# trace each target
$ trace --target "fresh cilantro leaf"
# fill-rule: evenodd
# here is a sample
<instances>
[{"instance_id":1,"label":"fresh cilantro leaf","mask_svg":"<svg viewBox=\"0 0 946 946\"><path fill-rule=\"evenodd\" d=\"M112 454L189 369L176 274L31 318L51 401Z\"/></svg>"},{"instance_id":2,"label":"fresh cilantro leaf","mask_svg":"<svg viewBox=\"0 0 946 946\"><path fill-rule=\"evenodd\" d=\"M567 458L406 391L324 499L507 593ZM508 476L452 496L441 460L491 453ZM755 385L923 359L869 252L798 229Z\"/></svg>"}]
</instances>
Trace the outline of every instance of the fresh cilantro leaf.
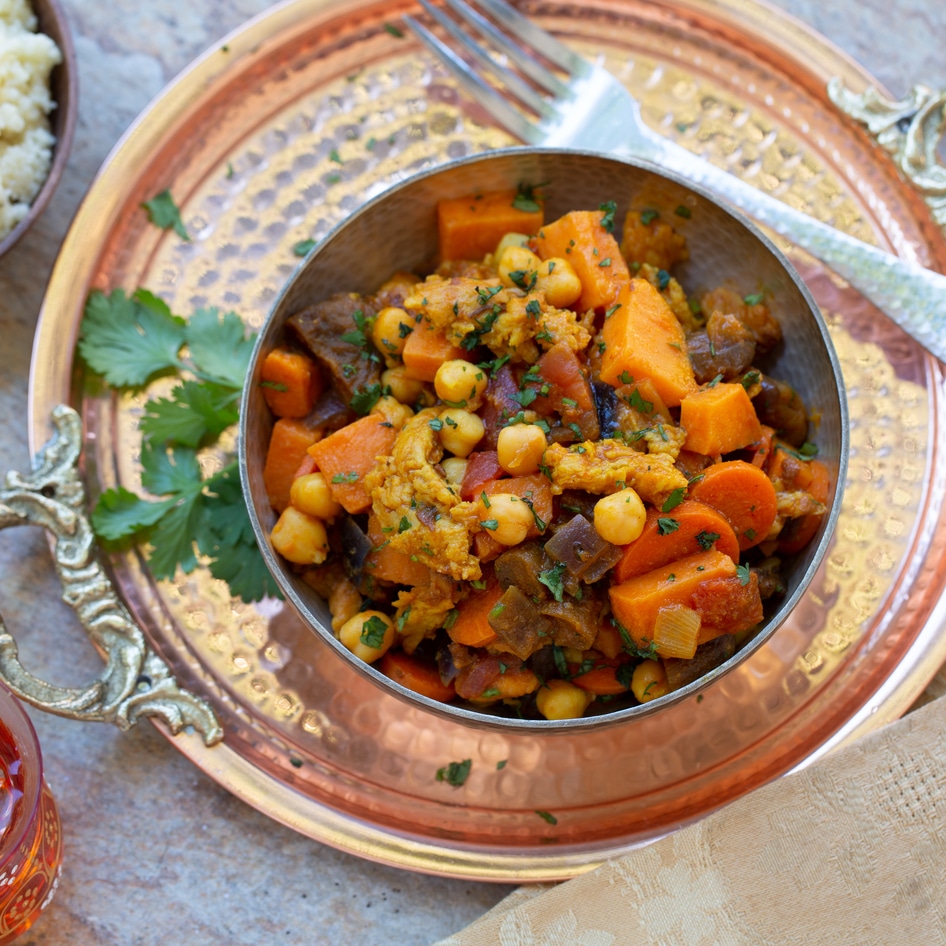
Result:
<instances>
[{"instance_id":1,"label":"fresh cilantro leaf","mask_svg":"<svg viewBox=\"0 0 946 946\"><path fill-rule=\"evenodd\" d=\"M173 229L184 241L190 241L190 237L181 219L180 212L171 195L170 190L166 189L142 204L146 211L152 223L164 230Z\"/></svg>"},{"instance_id":2,"label":"fresh cilantro leaf","mask_svg":"<svg viewBox=\"0 0 946 946\"><path fill-rule=\"evenodd\" d=\"M90 294L85 307L79 344L80 353L90 368L102 375L108 384L117 387L139 387L160 374L181 366L178 354L185 340L185 321L154 305L155 296L141 294L129 298L119 289L108 295L96 290Z\"/></svg>"},{"instance_id":3,"label":"fresh cilantro leaf","mask_svg":"<svg viewBox=\"0 0 946 946\"><path fill-rule=\"evenodd\" d=\"M195 550L194 538L197 533L202 511L200 504L200 489L180 495L180 499L155 526L149 534L151 550L148 560L149 569L156 579L173 579L178 567L188 574L196 568L198 563Z\"/></svg>"},{"instance_id":4,"label":"fresh cilantro leaf","mask_svg":"<svg viewBox=\"0 0 946 946\"><path fill-rule=\"evenodd\" d=\"M751 576L750 568L746 565L737 565L736 570L737 576L742 586L746 586L750 583Z\"/></svg>"},{"instance_id":5,"label":"fresh cilantro leaf","mask_svg":"<svg viewBox=\"0 0 946 946\"><path fill-rule=\"evenodd\" d=\"M617 207L616 202L612 201L608 201L599 205L599 209L603 212L600 224L607 232L612 233L615 225L615 215Z\"/></svg>"},{"instance_id":6,"label":"fresh cilantro leaf","mask_svg":"<svg viewBox=\"0 0 946 946\"><path fill-rule=\"evenodd\" d=\"M465 783L471 771L472 759L466 759L460 762L451 762L446 766L438 769L436 775L436 780L442 782L446 782L454 787L460 787Z\"/></svg>"},{"instance_id":7,"label":"fresh cilantro leaf","mask_svg":"<svg viewBox=\"0 0 946 946\"><path fill-rule=\"evenodd\" d=\"M570 675L569 668L563 650L559 645L553 644L552 647L553 659L557 672L562 679L569 679Z\"/></svg>"},{"instance_id":8,"label":"fresh cilantro leaf","mask_svg":"<svg viewBox=\"0 0 946 946\"><path fill-rule=\"evenodd\" d=\"M705 552L713 548L714 544L720 537L719 533L704 531L699 532L696 536L697 543Z\"/></svg>"},{"instance_id":9,"label":"fresh cilantro leaf","mask_svg":"<svg viewBox=\"0 0 946 946\"><path fill-rule=\"evenodd\" d=\"M384 26L385 31L395 38L404 38L404 33L401 29L394 25L390 23L385 23Z\"/></svg>"},{"instance_id":10,"label":"fresh cilantro leaf","mask_svg":"<svg viewBox=\"0 0 946 946\"><path fill-rule=\"evenodd\" d=\"M194 450L182 447L171 450L145 442L141 452L142 472L141 476L142 484L148 491L157 496L179 493L199 492L203 482L200 467Z\"/></svg>"},{"instance_id":11,"label":"fresh cilantro leaf","mask_svg":"<svg viewBox=\"0 0 946 946\"><path fill-rule=\"evenodd\" d=\"M518 186L517 193L512 202L512 206L520 211L532 213L537 212L541 210L541 197L538 193L538 188L544 186L543 184L535 185L529 185L521 182Z\"/></svg>"},{"instance_id":12,"label":"fresh cilantro leaf","mask_svg":"<svg viewBox=\"0 0 946 946\"><path fill-rule=\"evenodd\" d=\"M175 500L148 501L122 487L107 490L101 495L91 517L96 534L105 541L118 542L132 538L153 525L174 505Z\"/></svg>"},{"instance_id":13,"label":"fresh cilantro leaf","mask_svg":"<svg viewBox=\"0 0 946 946\"><path fill-rule=\"evenodd\" d=\"M661 535L666 535L674 532L679 529L679 522L675 519L667 517L661 517L657 519L658 527L658 533Z\"/></svg>"},{"instance_id":14,"label":"fresh cilantro leaf","mask_svg":"<svg viewBox=\"0 0 946 946\"><path fill-rule=\"evenodd\" d=\"M565 569L565 563L561 562L548 569L538 573L538 580L550 590L557 602L562 602L564 593L563 576Z\"/></svg>"},{"instance_id":15,"label":"fresh cilantro leaf","mask_svg":"<svg viewBox=\"0 0 946 946\"><path fill-rule=\"evenodd\" d=\"M306 257L317 244L317 241L313 239L306 239L295 243L292 249L295 256L302 257Z\"/></svg>"},{"instance_id":16,"label":"fresh cilantro leaf","mask_svg":"<svg viewBox=\"0 0 946 946\"><path fill-rule=\"evenodd\" d=\"M743 301L746 305L753 306L757 305L763 302L764 298L764 293L756 293L745 296Z\"/></svg>"},{"instance_id":17,"label":"fresh cilantro leaf","mask_svg":"<svg viewBox=\"0 0 946 946\"><path fill-rule=\"evenodd\" d=\"M683 502L687 490L683 487L678 487L671 492L661 507L662 512L669 512Z\"/></svg>"},{"instance_id":18,"label":"fresh cilantro leaf","mask_svg":"<svg viewBox=\"0 0 946 946\"><path fill-rule=\"evenodd\" d=\"M641 212L641 221L644 226L648 226L652 222L660 216L659 211L652 209L647 209Z\"/></svg>"},{"instance_id":19,"label":"fresh cilantro leaf","mask_svg":"<svg viewBox=\"0 0 946 946\"><path fill-rule=\"evenodd\" d=\"M558 821L556 817L552 814L546 811L540 810L536 810L535 813L550 825L557 825Z\"/></svg>"},{"instance_id":20,"label":"fresh cilantro leaf","mask_svg":"<svg viewBox=\"0 0 946 946\"><path fill-rule=\"evenodd\" d=\"M216 308L203 308L196 311L186 325L185 336L193 366L202 377L228 385L237 390L241 389L245 379L256 336L247 337L244 324L235 312L222 313Z\"/></svg>"},{"instance_id":21,"label":"fresh cilantro leaf","mask_svg":"<svg viewBox=\"0 0 946 946\"><path fill-rule=\"evenodd\" d=\"M684 205L680 205L675 209L674 213L678 216L685 219L690 219L692 215L690 208Z\"/></svg>"},{"instance_id":22,"label":"fresh cilantro leaf","mask_svg":"<svg viewBox=\"0 0 946 946\"><path fill-rule=\"evenodd\" d=\"M670 281L670 274L665 270L659 269L657 274L658 284L658 288L662 290L666 289Z\"/></svg>"},{"instance_id":23,"label":"fresh cilantro leaf","mask_svg":"<svg viewBox=\"0 0 946 946\"><path fill-rule=\"evenodd\" d=\"M388 624L377 615L373 615L363 623L359 641L366 646L376 649L382 648L388 628Z\"/></svg>"},{"instance_id":24,"label":"fresh cilantro leaf","mask_svg":"<svg viewBox=\"0 0 946 946\"><path fill-rule=\"evenodd\" d=\"M504 759L496 762L496 770L498 771L504 769L507 764L508 760Z\"/></svg>"},{"instance_id":25,"label":"fresh cilantro leaf","mask_svg":"<svg viewBox=\"0 0 946 946\"><path fill-rule=\"evenodd\" d=\"M355 390L350 401L350 405L357 415L368 415L383 394L383 390L380 384L376 383Z\"/></svg>"},{"instance_id":26,"label":"fresh cilantro leaf","mask_svg":"<svg viewBox=\"0 0 946 946\"><path fill-rule=\"evenodd\" d=\"M218 437L225 429L238 421L238 391L205 382L185 381L175 387L170 397L148 400L141 423L141 429L144 436L153 442L173 441L187 447L197 447L205 440Z\"/></svg>"}]
</instances>

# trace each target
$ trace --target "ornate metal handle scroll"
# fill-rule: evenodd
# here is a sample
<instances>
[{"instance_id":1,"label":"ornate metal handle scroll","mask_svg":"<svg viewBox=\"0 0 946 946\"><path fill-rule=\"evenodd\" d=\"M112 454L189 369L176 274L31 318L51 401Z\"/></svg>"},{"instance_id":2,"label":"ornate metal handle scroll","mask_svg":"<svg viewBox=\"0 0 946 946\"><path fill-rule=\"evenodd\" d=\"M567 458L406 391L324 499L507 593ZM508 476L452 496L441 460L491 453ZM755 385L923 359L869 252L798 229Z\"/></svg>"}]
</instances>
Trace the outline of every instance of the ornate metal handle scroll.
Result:
<instances>
[{"instance_id":1,"label":"ornate metal handle scroll","mask_svg":"<svg viewBox=\"0 0 946 946\"><path fill-rule=\"evenodd\" d=\"M938 225L946 230L946 168L937 161L936 151L946 129L946 90L934 90L924 85L916 85L906 98L898 101L885 98L872 87L857 95L846 88L836 77L828 83L829 97L839 109L864 125L882 147L891 154L900 171L919 191L930 208Z\"/></svg>"},{"instance_id":2,"label":"ornate metal handle scroll","mask_svg":"<svg viewBox=\"0 0 946 946\"><path fill-rule=\"evenodd\" d=\"M222 740L224 733L210 705L177 686L167 666L146 642L143 634L121 602L95 553L95 537L84 513L85 491L77 466L81 442L81 422L75 411L61 404L52 412L56 433L34 459L34 472L24 475L10 471L0 492L0 528L22 525L41 525L55 537L55 564L62 585L64 600L73 607L93 643L106 655L107 663L102 675L85 689L54 686L29 673L19 660L17 646L0 617L0 676L19 697L43 710L74 719L113 722L126 731L143 716L159 717L174 734L189 725L199 732L207 746Z\"/></svg>"}]
</instances>

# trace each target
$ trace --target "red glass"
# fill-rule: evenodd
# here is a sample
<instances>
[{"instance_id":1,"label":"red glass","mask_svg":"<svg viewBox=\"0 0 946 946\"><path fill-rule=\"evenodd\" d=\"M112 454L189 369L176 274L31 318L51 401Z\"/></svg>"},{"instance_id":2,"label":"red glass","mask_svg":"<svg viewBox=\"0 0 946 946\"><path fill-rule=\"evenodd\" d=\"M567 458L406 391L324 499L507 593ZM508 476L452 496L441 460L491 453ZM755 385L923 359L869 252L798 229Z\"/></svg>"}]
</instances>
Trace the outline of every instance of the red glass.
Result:
<instances>
[{"instance_id":1,"label":"red glass","mask_svg":"<svg viewBox=\"0 0 946 946\"><path fill-rule=\"evenodd\" d=\"M30 928L50 902L58 885L62 855L61 825L56 804L43 776L42 756L35 731L24 709L8 689L0 685L0 945L8 943Z\"/></svg>"}]
</instances>

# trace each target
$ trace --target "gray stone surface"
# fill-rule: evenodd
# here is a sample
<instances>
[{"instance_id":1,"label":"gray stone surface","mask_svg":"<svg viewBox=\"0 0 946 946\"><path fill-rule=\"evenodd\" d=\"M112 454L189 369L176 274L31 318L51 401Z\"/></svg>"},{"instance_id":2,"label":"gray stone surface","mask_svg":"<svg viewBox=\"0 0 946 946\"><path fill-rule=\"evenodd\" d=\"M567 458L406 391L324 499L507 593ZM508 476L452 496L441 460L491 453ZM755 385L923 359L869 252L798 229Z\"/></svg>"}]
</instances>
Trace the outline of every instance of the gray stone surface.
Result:
<instances>
[{"instance_id":1,"label":"gray stone surface","mask_svg":"<svg viewBox=\"0 0 946 946\"><path fill-rule=\"evenodd\" d=\"M80 724L33 712L52 784L62 810L67 856L62 883L52 908L21 941L25 945L165 946L169 944L316 944L427 944L465 925L497 902L511 888L425 877L367 863L292 833L237 801L191 765L147 724L124 735L111 727ZM33 331L46 280L68 223L95 172L120 134L154 95L203 48L269 5L261 0L62 0L71 20L79 56L81 93L80 122L69 170L47 212L27 237L0 262L0 468L27 469L26 392ZM776 0L776 4L815 26L870 70L892 93L901 94L917 81L946 86L946 5L939 0ZM69 611L60 601L43 534L30 530L0 532L0 611L17 637L25 663L63 684L80 684L99 673L101 665Z\"/></svg>"}]
</instances>

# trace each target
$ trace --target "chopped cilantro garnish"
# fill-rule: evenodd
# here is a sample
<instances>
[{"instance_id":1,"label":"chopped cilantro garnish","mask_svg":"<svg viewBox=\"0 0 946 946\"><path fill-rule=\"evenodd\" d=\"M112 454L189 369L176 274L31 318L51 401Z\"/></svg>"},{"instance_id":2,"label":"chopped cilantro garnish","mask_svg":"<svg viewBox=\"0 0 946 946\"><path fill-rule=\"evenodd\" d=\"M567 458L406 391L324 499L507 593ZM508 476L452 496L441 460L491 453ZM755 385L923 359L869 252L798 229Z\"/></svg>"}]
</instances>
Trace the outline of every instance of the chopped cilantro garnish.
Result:
<instances>
[{"instance_id":1,"label":"chopped cilantro garnish","mask_svg":"<svg viewBox=\"0 0 946 946\"><path fill-rule=\"evenodd\" d=\"M670 275L667 271L660 269L657 274L658 286L660 290L666 289L670 281Z\"/></svg>"},{"instance_id":2,"label":"chopped cilantro garnish","mask_svg":"<svg viewBox=\"0 0 946 946\"><path fill-rule=\"evenodd\" d=\"M658 525L658 531L660 535L666 535L674 532L679 529L679 523L676 519L667 517L659 517L657 521Z\"/></svg>"},{"instance_id":3,"label":"chopped cilantro garnish","mask_svg":"<svg viewBox=\"0 0 946 946\"><path fill-rule=\"evenodd\" d=\"M643 398L638 388L636 388L627 399L628 405L642 413L649 414L653 412L654 408L653 402L648 401Z\"/></svg>"},{"instance_id":4,"label":"chopped cilantro garnish","mask_svg":"<svg viewBox=\"0 0 946 946\"><path fill-rule=\"evenodd\" d=\"M673 490L661 506L661 512L669 512L683 502L687 490L683 487L678 487Z\"/></svg>"},{"instance_id":5,"label":"chopped cilantro garnish","mask_svg":"<svg viewBox=\"0 0 946 946\"><path fill-rule=\"evenodd\" d=\"M675 209L674 213L678 216L682 218L687 219L691 218L692 214L690 208L684 205L680 205Z\"/></svg>"},{"instance_id":6,"label":"chopped cilantro garnish","mask_svg":"<svg viewBox=\"0 0 946 946\"><path fill-rule=\"evenodd\" d=\"M764 298L764 293L756 293L745 296L743 301L746 305L753 306L757 305L763 302Z\"/></svg>"},{"instance_id":7,"label":"chopped cilantro garnish","mask_svg":"<svg viewBox=\"0 0 946 946\"><path fill-rule=\"evenodd\" d=\"M406 516L402 516L399 523L398 530L399 533L403 533L407 531L412 528L412 524Z\"/></svg>"},{"instance_id":8,"label":"chopped cilantro garnish","mask_svg":"<svg viewBox=\"0 0 946 946\"><path fill-rule=\"evenodd\" d=\"M436 775L436 780L442 782L446 782L454 787L460 787L465 783L471 771L472 759L466 759L460 762L451 762L446 766L438 769Z\"/></svg>"},{"instance_id":9,"label":"chopped cilantro garnish","mask_svg":"<svg viewBox=\"0 0 946 946\"><path fill-rule=\"evenodd\" d=\"M641 212L641 221L644 226L647 226L660 216L659 211L652 209L647 209Z\"/></svg>"},{"instance_id":10,"label":"chopped cilantro garnish","mask_svg":"<svg viewBox=\"0 0 946 946\"><path fill-rule=\"evenodd\" d=\"M544 186L543 184L535 185L529 185L521 182L518 186L517 193L513 199L512 204L514 208L524 212L533 213L537 212L541 210L541 195L538 194L538 188Z\"/></svg>"},{"instance_id":11,"label":"chopped cilantro garnish","mask_svg":"<svg viewBox=\"0 0 946 946\"><path fill-rule=\"evenodd\" d=\"M751 573L749 567L746 565L737 565L736 570L737 576L742 586L746 586L750 583Z\"/></svg>"},{"instance_id":12,"label":"chopped cilantro garnish","mask_svg":"<svg viewBox=\"0 0 946 946\"><path fill-rule=\"evenodd\" d=\"M359 477L358 472L350 471L346 473L340 473L333 475L331 482L335 484L353 483L358 481Z\"/></svg>"},{"instance_id":13,"label":"chopped cilantro garnish","mask_svg":"<svg viewBox=\"0 0 946 946\"><path fill-rule=\"evenodd\" d=\"M353 411L357 414L363 416L369 414L384 393L381 383L375 383L362 388L356 388L351 398L350 405Z\"/></svg>"},{"instance_id":14,"label":"chopped cilantro garnish","mask_svg":"<svg viewBox=\"0 0 946 946\"><path fill-rule=\"evenodd\" d=\"M369 619L362 624L362 630L360 636L360 642L366 646L376 649L379 649L383 644L386 633L388 629L388 624L382 619L376 615L372 615Z\"/></svg>"},{"instance_id":15,"label":"chopped cilantro garnish","mask_svg":"<svg viewBox=\"0 0 946 946\"><path fill-rule=\"evenodd\" d=\"M564 562L559 562L550 568L539 572L537 577L539 581L549 589L557 602L562 602L564 591L563 576L566 567Z\"/></svg>"},{"instance_id":16,"label":"chopped cilantro garnish","mask_svg":"<svg viewBox=\"0 0 946 946\"><path fill-rule=\"evenodd\" d=\"M173 199L169 190L166 189L142 204L146 211L151 222L160 228L166 230L173 229L184 241L190 241L190 237L182 221L179 209Z\"/></svg>"},{"instance_id":17,"label":"chopped cilantro garnish","mask_svg":"<svg viewBox=\"0 0 946 946\"><path fill-rule=\"evenodd\" d=\"M546 811L540 810L536 810L535 813L550 825L557 825L558 821L556 817L552 814Z\"/></svg>"},{"instance_id":18,"label":"chopped cilantro garnish","mask_svg":"<svg viewBox=\"0 0 946 946\"><path fill-rule=\"evenodd\" d=\"M720 537L719 533L704 531L698 533L696 537L697 542L704 551L709 551Z\"/></svg>"},{"instance_id":19,"label":"chopped cilantro garnish","mask_svg":"<svg viewBox=\"0 0 946 946\"><path fill-rule=\"evenodd\" d=\"M491 531L495 531L499 526L499 522L495 519L489 519L481 521L482 527L486 529Z\"/></svg>"},{"instance_id":20,"label":"chopped cilantro garnish","mask_svg":"<svg viewBox=\"0 0 946 946\"><path fill-rule=\"evenodd\" d=\"M313 239L305 239L294 244L293 249L294 256L302 257L306 257L313 248L317 245L317 241Z\"/></svg>"},{"instance_id":21,"label":"chopped cilantro garnish","mask_svg":"<svg viewBox=\"0 0 946 946\"><path fill-rule=\"evenodd\" d=\"M612 201L608 201L599 205L599 210L603 212L600 224L609 233L613 232L615 224L615 215L617 208L616 202Z\"/></svg>"}]
</instances>

